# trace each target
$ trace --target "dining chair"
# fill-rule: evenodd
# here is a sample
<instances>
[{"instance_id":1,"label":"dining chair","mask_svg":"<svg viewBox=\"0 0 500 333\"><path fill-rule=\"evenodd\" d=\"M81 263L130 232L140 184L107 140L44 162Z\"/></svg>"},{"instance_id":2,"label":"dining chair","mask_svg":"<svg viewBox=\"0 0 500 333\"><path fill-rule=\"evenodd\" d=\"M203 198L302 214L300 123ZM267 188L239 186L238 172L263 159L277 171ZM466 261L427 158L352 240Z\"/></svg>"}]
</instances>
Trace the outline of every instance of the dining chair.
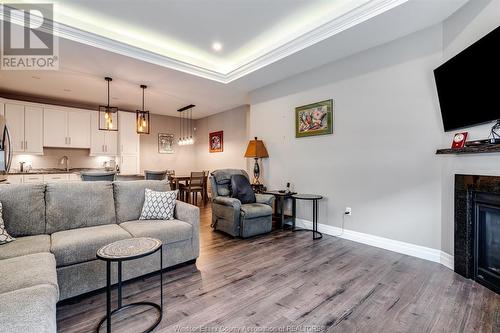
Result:
<instances>
[{"instance_id":1,"label":"dining chair","mask_svg":"<svg viewBox=\"0 0 500 333\"><path fill-rule=\"evenodd\" d=\"M198 194L199 192L203 197L203 191L204 173L203 171L201 172L191 172L189 183L184 187L183 192L185 193L187 201L192 203L197 206L197 202ZM191 201L191 195L193 195Z\"/></svg>"},{"instance_id":2,"label":"dining chair","mask_svg":"<svg viewBox=\"0 0 500 333\"><path fill-rule=\"evenodd\" d=\"M116 172L81 172L81 177L82 181L114 181L115 179Z\"/></svg>"},{"instance_id":3,"label":"dining chair","mask_svg":"<svg viewBox=\"0 0 500 333\"><path fill-rule=\"evenodd\" d=\"M205 204L207 203L208 199L208 184L209 170L205 170L203 171L204 175L203 184L203 188L202 197Z\"/></svg>"},{"instance_id":4,"label":"dining chair","mask_svg":"<svg viewBox=\"0 0 500 333\"><path fill-rule=\"evenodd\" d=\"M145 170L144 172L146 181L147 180L163 180L165 179L167 175L167 171L166 170L160 171Z\"/></svg>"}]
</instances>

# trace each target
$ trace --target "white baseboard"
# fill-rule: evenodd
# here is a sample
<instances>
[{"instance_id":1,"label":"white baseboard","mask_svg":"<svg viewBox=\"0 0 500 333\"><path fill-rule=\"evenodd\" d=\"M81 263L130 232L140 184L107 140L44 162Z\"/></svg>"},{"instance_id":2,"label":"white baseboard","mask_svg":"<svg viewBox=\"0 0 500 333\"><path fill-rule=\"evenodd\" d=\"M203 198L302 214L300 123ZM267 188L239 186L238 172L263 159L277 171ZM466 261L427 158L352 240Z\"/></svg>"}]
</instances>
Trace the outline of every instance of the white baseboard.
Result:
<instances>
[{"instance_id":1,"label":"white baseboard","mask_svg":"<svg viewBox=\"0 0 500 333\"><path fill-rule=\"evenodd\" d=\"M441 251L441 259L440 263L446 267L452 270L454 270L454 256L451 255L445 252Z\"/></svg>"},{"instance_id":2,"label":"white baseboard","mask_svg":"<svg viewBox=\"0 0 500 333\"><path fill-rule=\"evenodd\" d=\"M452 255L439 250L413 244L368 234L345 229L344 229L343 233L341 228L323 224L318 224L318 231L325 234L380 248L407 255L439 263L450 269L454 270L454 260ZM312 222L307 220L297 218L296 221L297 227L312 229Z\"/></svg>"}]
</instances>

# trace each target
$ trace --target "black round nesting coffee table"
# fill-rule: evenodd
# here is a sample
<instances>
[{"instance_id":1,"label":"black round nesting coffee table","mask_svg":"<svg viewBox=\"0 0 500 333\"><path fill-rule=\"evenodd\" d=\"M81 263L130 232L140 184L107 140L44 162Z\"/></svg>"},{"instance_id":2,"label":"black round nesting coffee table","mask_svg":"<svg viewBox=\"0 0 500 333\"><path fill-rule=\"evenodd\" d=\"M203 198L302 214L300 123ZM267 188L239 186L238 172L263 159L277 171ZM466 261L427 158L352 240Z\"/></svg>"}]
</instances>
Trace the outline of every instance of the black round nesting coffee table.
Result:
<instances>
[{"instance_id":1,"label":"black round nesting coffee table","mask_svg":"<svg viewBox=\"0 0 500 333\"><path fill-rule=\"evenodd\" d=\"M303 200L312 201L313 205L313 229L296 228L295 223L295 218L293 225L293 231L309 231L313 232L313 240L321 239L323 237L322 233L318 231L318 201L324 198L320 195L310 194L296 194L292 196L293 200L293 216L296 216L296 200Z\"/></svg>"},{"instance_id":2,"label":"black round nesting coffee table","mask_svg":"<svg viewBox=\"0 0 500 333\"><path fill-rule=\"evenodd\" d=\"M140 238L135 238L120 240L107 245L99 249L96 254L97 258L106 262L106 280L107 278L106 295L107 301L106 316L98 323L97 332L99 332L104 322L106 322L107 333L111 333L112 325L111 327L112 316L120 311L137 306L149 306L157 310L159 315L157 320L148 328L143 333L151 332L161 322L163 313L163 277L161 272L163 268L162 264L163 260L162 243L159 239L142 237ZM159 251L160 253L160 304L149 302L138 302L122 305L122 262L138 259L155 253ZM118 307L111 311L111 262L117 262L118 266Z\"/></svg>"}]
</instances>

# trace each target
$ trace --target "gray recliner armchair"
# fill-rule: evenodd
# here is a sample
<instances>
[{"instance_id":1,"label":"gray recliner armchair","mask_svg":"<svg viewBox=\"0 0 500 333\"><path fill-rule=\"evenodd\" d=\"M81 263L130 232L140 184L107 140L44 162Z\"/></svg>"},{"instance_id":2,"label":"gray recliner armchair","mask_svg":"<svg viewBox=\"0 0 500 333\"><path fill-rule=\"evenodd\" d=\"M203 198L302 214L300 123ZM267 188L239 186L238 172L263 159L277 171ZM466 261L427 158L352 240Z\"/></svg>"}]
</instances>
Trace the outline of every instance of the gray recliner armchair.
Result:
<instances>
[{"instance_id":1,"label":"gray recliner armchair","mask_svg":"<svg viewBox=\"0 0 500 333\"><path fill-rule=\"evenodd\" d=\"M215 230L219 230L229 234L235 237L240 237L244 238L270 232L272 228L272 207L274 196L262 194L255 194L257 203L243 204L237 199L231 197L231 175L243 175L248 179L248 175L244 170L232 169L213 170L210 177L212 197L212 226Z\"/></svg>"}]
</instances>

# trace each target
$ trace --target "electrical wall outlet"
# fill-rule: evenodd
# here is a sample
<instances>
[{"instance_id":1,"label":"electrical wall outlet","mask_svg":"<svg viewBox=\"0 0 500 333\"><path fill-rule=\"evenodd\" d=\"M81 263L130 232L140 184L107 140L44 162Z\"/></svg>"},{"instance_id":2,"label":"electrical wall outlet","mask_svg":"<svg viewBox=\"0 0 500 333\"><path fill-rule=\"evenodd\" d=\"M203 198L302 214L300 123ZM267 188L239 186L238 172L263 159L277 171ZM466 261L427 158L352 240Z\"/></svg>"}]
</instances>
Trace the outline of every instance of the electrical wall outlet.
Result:
<instances>
[{"instance_id":1,"label":"electrical wall outlet","mask_svg":"<svg viewBox=\"0 0 500 333\"><path fill-rule=\"evenodd\" d=\"M345 210L345 215L347 215L351 216L352 214L352 208L350 207L346 207Z\"/></svg>"}]
</instances>

